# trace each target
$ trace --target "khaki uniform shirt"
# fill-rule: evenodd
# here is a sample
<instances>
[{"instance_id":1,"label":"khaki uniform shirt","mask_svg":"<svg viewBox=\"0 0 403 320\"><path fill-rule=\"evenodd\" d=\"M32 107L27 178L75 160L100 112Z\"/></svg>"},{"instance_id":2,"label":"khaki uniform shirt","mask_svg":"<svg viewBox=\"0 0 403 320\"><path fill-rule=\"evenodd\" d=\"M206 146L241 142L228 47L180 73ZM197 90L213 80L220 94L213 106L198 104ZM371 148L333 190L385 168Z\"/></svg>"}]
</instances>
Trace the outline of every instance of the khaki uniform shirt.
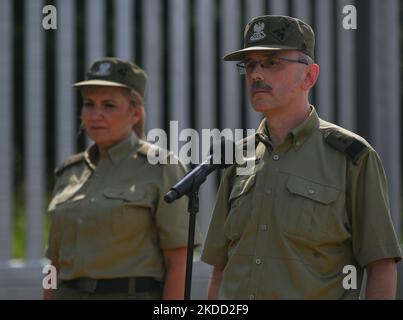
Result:
<instances>
[{"instance_id":1,"label":"khaki uniform shirt","mask_svg":"<svg viewBox=\"0 0 403 320\"><path fill-rule=\"evenodd\" d=\"M247 175L237 175L234 166L227 169L222 179L201 260L224 269L219 298L226 299L358 299L363 273L363 269L368 263L380 259L393 257L400 259L401 251L391 222L386 178L378 155L364 139L344 129L319 119L313 106L310 116L289 134L284 143L272 150L267 132L265 119L256 133L259 143L256 150L255 168ZM357 289L347 290L343 288L343 280L349 273L343 274L343 267L353 265L357 271ZM334 146L344 146L359 147L358 156L352 160Z\"/></svg>"},{"instance_id":2,"label":"khaki uniform shirt","mask_svg":"<svg viewBox=\"0 0 403 320\"><path fill-rule=\"evenodd\" d=\"M163 199L165 193L186 174L184 167L180 164L151 165L147 159L147 151L153 146L132 134L126 140L111 148L95 162L97 149L94 145L83 154L70 158L58 172L53 196L48 209L52 218L49 244L46 256L52 261L60 265L59 278L65 280L84 277L99 279L110 278L148 276L162 281L165 271L162 250L187 246L188 218L186 196L168 205ZM200 232L196 229L195 244L201 244Z\"/></svg>"}]
</instances>

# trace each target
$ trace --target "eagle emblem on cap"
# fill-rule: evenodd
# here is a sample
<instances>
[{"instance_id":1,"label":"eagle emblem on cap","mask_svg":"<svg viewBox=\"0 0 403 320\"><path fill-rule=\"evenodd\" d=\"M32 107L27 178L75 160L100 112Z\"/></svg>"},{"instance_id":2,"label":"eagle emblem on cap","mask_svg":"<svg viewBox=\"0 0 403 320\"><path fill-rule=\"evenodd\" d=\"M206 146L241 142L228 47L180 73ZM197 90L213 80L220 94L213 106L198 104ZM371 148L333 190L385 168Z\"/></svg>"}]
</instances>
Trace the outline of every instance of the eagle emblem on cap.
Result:
<instances>
[{"instance_id":1,"label":"eagle emblem on cap","mask_svg":"<svg viewBox=\"0 0 403 320\"><path fill-rule=\"evenodd\" d=\"M250 41L257 41L265 38L266 36L265 32L263 31L265 26L264 23L265 22L258 22L254 24L253 29L253 33L250 38Z\"/></svg>"},{"instance_id":2,"label":"eagle emblem on cap","mask_svg":"<svg viewBox=\"0 0 403 320\"><path fill-rule=\"evenodd\" d=\"M94 75L99 76L109 76L111 73L111 64L108 62L104 62L99 64L97 69L93 72Z\"/></svg>"}]
</instances>

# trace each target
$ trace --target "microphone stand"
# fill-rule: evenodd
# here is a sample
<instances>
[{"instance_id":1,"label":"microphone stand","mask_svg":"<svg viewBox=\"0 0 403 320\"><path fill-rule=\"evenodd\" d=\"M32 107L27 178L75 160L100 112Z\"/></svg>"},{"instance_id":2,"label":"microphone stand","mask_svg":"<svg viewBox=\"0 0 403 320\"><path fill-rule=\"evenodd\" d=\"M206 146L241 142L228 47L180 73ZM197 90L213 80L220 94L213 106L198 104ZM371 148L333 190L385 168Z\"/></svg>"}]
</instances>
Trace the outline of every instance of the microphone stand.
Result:
<instances>
[{"instance_id":1,"label":"microphone stand","mask_svg":"<svg viewBox=\"0 0 403 320\"><path fill-rule=\"evenodd\" d=\"M204 182L210 173L217 169L226 168L222 164L212 165L207 160L186 175L182 180L182 186L180 182L175 186L165 195L164 199L169 203L186 194L189 198L188 208L189 216L188 242L187 247L187 254L186 271L184 300L190 300L191 292L191 286L193 262L194 239L195 235L196 216L199 211L199 191L200 187ZM177 187L179 191L175 189Z\"/></svg>"},{"instance_id":2,"label":"microphone stand","mask_svg":"<svg viewBox=\"0 0 403 320\"><path fill-rule=\"evenodd\" d=\"M188 209L189 215L188 241L187 252L186 272L185 285L185 293L184 300L190 300L191 292L192 271L193 265L193 259L194 241L196 220L196 216L199 210L199 190L201 183L199 184L193 183L192 189L190 193L188 194L189 198Z\"/></svg>"},{"instance_id":3,"label":"microphone stand","mask_svg":"<svg viewBox=\"0 0 403 320\"><path fill-rule=\"evenodd\" d=\"M207 175L199 174L195 175L192 182L192 186L191 191L186 195L189 197L188 210L190 216L189 217L188 243L187 250L186 274L185 283L185 291L184 300L190 300L191 294L191 283L192 277L193 259L194 241L196 221L196 216L199 211L199 192L200 186L205 182Z\"/></svg>"}]
</instances>

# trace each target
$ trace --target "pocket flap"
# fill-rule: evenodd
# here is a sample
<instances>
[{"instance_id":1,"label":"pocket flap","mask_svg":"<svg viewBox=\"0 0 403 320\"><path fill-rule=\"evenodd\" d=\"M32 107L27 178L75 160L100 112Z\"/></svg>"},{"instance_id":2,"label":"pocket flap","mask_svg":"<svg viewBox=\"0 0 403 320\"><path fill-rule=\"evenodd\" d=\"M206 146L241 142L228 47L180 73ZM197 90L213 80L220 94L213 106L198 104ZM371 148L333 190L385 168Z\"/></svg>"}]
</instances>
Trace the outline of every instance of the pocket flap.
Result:
<instances>
[{"instance_id":1,"label":"pocket flap","mask_svg":"<svg viewBox=\"0 0 403 320\"><path fill-rule=\"evenodd\" d=\"M112 199L119 199L124 200L128 202L133 202L138 201L144 198L144 192L129 186L127 187L117 188L113 188L109 187L104 189L104 193L105 197Z\"/></svg>"},{"instance_id":2,"label":"pocket flap","mask_svg":"<svg viewBox=\"0 0 403 320\"><path fill-rule=\"evenodd\" d=\"M325 204L330 204L336 200L340 192L339 190L333 187L323 185L298 177L294 176L290 176L290 177L287 183L287 188L291 193Z\"/></svg>"},{"instance_id":3,"label":"pocket flap","mask_svg":"<svg viewBox=\"0 0 403 320\"><path fill-rule=\"evenodd\" d=\"M237 198L246 193L252 188L255 183L256 177L255 175L250 175L252 176L243 177L239 180L234 183L232 190L230 194L229 201L230 201Z\"/></svg>"}]
</instances>

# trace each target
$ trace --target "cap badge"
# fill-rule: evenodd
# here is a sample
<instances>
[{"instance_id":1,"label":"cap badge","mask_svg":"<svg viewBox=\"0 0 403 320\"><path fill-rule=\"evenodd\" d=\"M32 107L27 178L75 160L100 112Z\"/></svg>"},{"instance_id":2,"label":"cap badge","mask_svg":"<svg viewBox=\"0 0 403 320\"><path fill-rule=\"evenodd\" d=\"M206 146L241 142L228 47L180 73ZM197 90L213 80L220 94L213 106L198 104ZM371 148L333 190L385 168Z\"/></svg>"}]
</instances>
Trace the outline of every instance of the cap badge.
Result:
<instances>
[{"instance_id":1,"label":"cap badge","mask_svg":"<svg viewBox=\"0 0 403 320\"><path fill-rule=\"evenodd\" d=\"M265 38L266 36L265 32L263 31L264 29L264 23L262 22L256 22L253 27L253 31L254 31L250 38L250 41L257 41Z\"/></svg>"},{"instance_id":2,"label":"cap badge","mask_svg":"<svg viewBox=\"0 0 403 320\"><path fill-rule=\"evenodd\" d=\"M111 64L107 62L106 62L99 64L98 68L94 73L94 75L101 76L109 76L111 73Z\"/></svg>"}]
</instances>

